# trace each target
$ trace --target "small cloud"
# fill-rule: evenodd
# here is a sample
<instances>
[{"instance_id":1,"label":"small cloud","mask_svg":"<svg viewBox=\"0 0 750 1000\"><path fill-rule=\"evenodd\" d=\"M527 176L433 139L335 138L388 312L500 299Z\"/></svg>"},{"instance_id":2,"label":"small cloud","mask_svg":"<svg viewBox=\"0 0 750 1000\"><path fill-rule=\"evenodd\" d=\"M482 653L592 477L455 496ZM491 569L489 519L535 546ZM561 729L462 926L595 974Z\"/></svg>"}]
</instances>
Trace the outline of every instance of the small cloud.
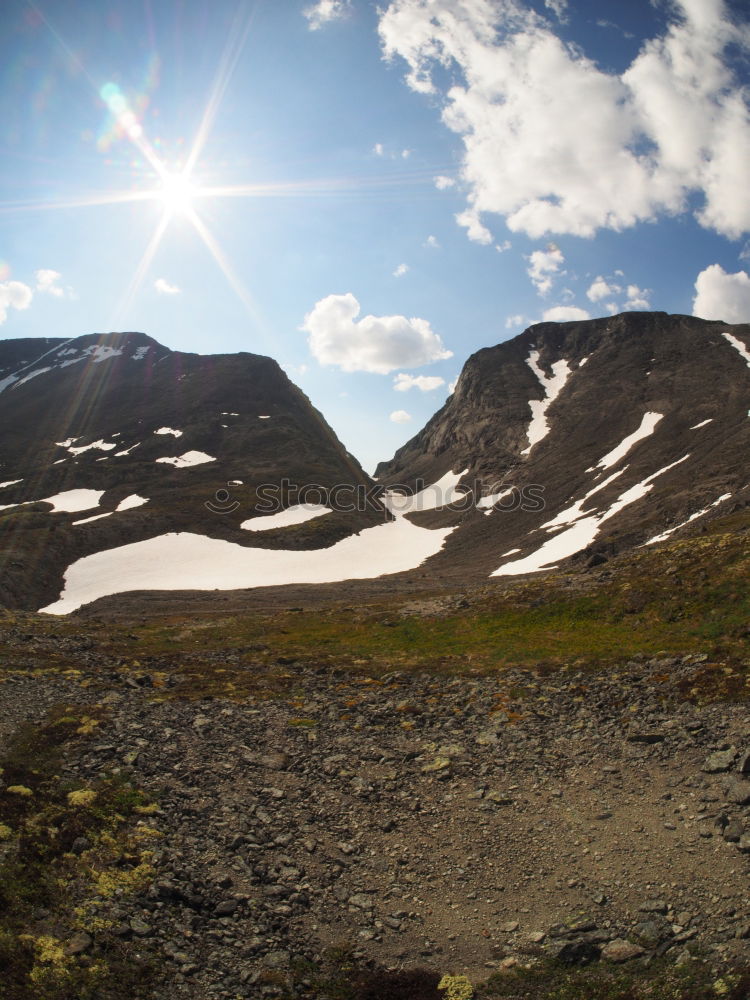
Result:
<instances>
[{"instance_id":1,"label":"small cloud","mask_svg":"<svg viewBox=\"0 0 750 1000\"><path fill-rule=\"evenodd\" d=\"M561 251L557 245L550 243L545 250L536 250L527 258L529 265L527 272L539 295L544 296L550 291L553 283L553 275L558 274L565 259Z\"/></svg>"},{"instance_id":2,"label":"small cloud","mask_svg":"<svg viewBox=\"0 0 750 1000\"><path fill-rule=\"evenodd\" d=\"M31 288L27 285L18 281L9 281L0 283L0 326L4 323L7 318L8 310L11 308L21 311L28 308L33 298L33 293Z\"/></svg>"},{"instance_id":3,"label":"small cloud","mask_svg":"<svg viewBox=\"0 0 750 1000\"><path fill-rule=\"evenodd\" d=\"M459 382L460 376L457 376L453 381L449 383L448 388L448 394L451 395L453 394Z\"/></svg>"},{"instance_id":4,"label":"small cloud","mask_svg":"<svg viewBox=\"0 0 750 1000\"><path fill-rule=\"evenodd\" d=\"M567 13L568 0L544 0L545 7L553 12L554 15L561 21L565 21Z\"/></svg>"},{"instance_id":5,"label":"small cloud","mask_svg":"<svg viewBox=\"0 0 750 1000\"><path fill-rule=\"evenodd\" d=\"M182 290L178 286L170 284L163 278L159 278L155 280L154 285L155 290L160 294L172 296L175 295L180 294Z\"/></svg>"},{"instance_id":6,"label":"small cloud","mask_svg":"<svg viewBox=\"0 0 750 1000\"><path fill-rule=\"evenodd\" d=\"M423 245L425 247L433 249L439 249L441 245L437 239L434 235L429 235Z\"/></svg>"},{"instance_id":7,"label":"small cloud","mask_svg":"<svg viewBox=\"0 0 750 1000\"><path fill-rule=\"evenodd\" d=\"M312 354L321 364L334 365L347 372L362 371L380 374L388 374L396 369L417 367L436 361L452 357L452 352L446 349L439 335L434 332L427 320L420 318L409 318L400 315L382 316L367 315L358 319L361 307L353 293L330 295L318 301L305 319L301 329L309 333L308 342Z\"/></svg>"},{"instance_id":8,"label":"small cloud","mask_svg":"<svg viewBox=\"0 0 750 1000\"><path fill-rule=\"evenodd\" d=\"M456 182L453 178L443 175L439 175L434 178L434 184L438 190L444 190L455 186Z\"/></svg>"},{"instance_id":9,"label":"small cloud","mask_svg":"<svg viewBox=\"0 0 750 1000\"><path fill-rule=\"evenodd\" d=\"M401 157L404 159L407 159L411 156L412 150L408 149L403 149L401 153Z\"/></svg>"},{"instance_id":10,"label":"small cloud","mask_svg":"<svg viewBox=\"0 0 750 1000\"><path fill-rule=\"evenodd\" d=\"M550 322L564 322L590 319L590 314L585 310L581 308L572 306L557 306L546 310L543 314L543 321Z\"/></svg>"},{"instance_id":11,"label":"small cloud","mask_svg":"<svg viewBox=\"0 0 750 1000\"><path fill-rule=\"evenodd\" d=\"M740 260L746 260L750 259L750 241L747 241L744 246L738 255Z\"/></svg>"},{"instance_id":12,"label":"small cloud","mask_svg":"<svg viewBox=\"0 0 750 1000\"><path fill-rule=\"evenodd\" d=\"M383 144L378 142L374 144L373 149L373 154L381 158L384 154L384 148Z\"/></svg>"},{"instance_id":13,"label":"small cloud","mask_svg":"<svg viewBox=\"0 0 750 1000\"><path fill-rule=\"evenodd\" d=\"M409 265L401 262L392 273L394 277L400 277L406 274L409 270Z\"/></svg>"},{"instance_id":14,"label":"small cloud","mask_svg":"<svg viewBox=\"0 0 750 1000\"><path fill-rule=\"evenodd\" d=\"M412 420L412 416L407 412L403 410L396 410L391 413L389 419L393 422L399 424L410 422Z\"/></svg>"},{"instance_id":15,"label":"small cloud","mask_svg":"<svg viewBox=\"0 0 750 1000\"><path fill-rule=\"evenodd\" d=\"M640 289L636 284L629 284L627 287L627 293L628 299L625 305L625 310L647 310L651 308L649 301L646 296L650 294L649 290Z\"/></svg>"},{"instance_id":16,"label":"small cloud","mask_svg":"<svg viewBox=\"0 0 750 1000\"><path fill-rule=\"evenodd\" d=\"M404 392L415 387L424 393L436 389L445 384L445 380L438 376L414 376L404 373L399 373L394 380L394 390Z\"/></svg>"},{"instance_id":17,"label":"small cloud","mask_svg":"<svg viewBox=\"0 0 750 1000\"><path fill-rule=\"evenodd\" d=\"M618 294L622 291L621 286L608 282L603 276L597 276L588 289L586 293L588 299L593 302L599 301L612 295ZM621 276L623 272L615 272Z\"/></svg>"},{"instance_id":18,"label":"small cloud","mask_svg":"<svg viewBox=\"0 0 750 1000\"><path fill-rule=\"evenodd\" d=\"M719 320L730 323L744 323L750 321L750 276L744 271L729 274L718 264L712 264L700 272L695 282L696 294L693 303L693 315L709 320Z\"/></svg>"},{"instance_id":19,"label":"small cloud","mask_svg":"<svg viewBox=\"0 0 750 1000\"><path fill-rule=\"evenodd\" d=\"M503 253L511 249L512 245L510 241L506 239L502 244L496 244L495 246L496 252Z\"/></svg>"},{"instance_id":20,"label":"small cloud","mask_svg":"<svg viewBox=\"0 0 750 1000\"><path fill-rule=\"evenodd\" d=\"M519 328L525 321L525 317L521 314L515 314L507 317L505 321L505 328L508 329Z\"/></svg>"},{"instance_id":21,"label":"small cloud","mask_svg":"<svg viewBox=\"0 0 750 1000\"><path fill-rule=\"evenodd\" d=\"M308 21L309 30L313 31L318 30L325 25L335 21L344 19L351 11L351 0L318 0L318 2L311 5L303 10L303 14Z\"/></svg>"},{"instance_id":22,"label":"small cloud","mask_svg":"<svg viewBox=\"0 0 750 1000\"><path fill-rule=\"evenodd\" d=\"M73 297L72 289L65 289L59 285L62 275L58 272L51 269L40 269L35 272L36 284L36 291L58 298Z\"/></svg>"},{"instance_id":23,"label":"small cloud","mask_svg":"<svg viewBox=\"0 0 750 1000\"><path fill-rule=\"evenodd\" d=\"M490 245L493 241L492 234L482 223L476 210L470 208L462 212L455 215L456 222L462 227L466 228L468 237L471 241L486 245Z\"/></svg>"}]
</instances>

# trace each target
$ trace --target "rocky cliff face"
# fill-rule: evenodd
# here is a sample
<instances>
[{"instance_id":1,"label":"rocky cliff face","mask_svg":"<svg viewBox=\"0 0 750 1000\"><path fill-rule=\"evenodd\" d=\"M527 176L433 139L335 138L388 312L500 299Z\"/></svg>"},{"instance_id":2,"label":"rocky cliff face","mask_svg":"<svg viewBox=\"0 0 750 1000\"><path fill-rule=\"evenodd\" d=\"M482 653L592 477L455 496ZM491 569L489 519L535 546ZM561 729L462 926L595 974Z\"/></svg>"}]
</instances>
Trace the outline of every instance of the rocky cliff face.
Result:
<instances>
[{"instance_id":1,"label":"rocky cliff face","mask_svg":"<svg viewBox=\"0 0 750 1000\"><path fill-rule=\"evenodd\" d=\"M725 513L733 504L746 503L750 446L750 328L661 313L631 313L592 321L535 325L511 341L479 351L467 361L453 395L417 435L375 471L379 483L422 487L454 471L475 496L434 566L442 573L473 568L478 572L522 573L554 565L572 556L600 559L617 549L646 542L688 520L693 531L703 518ZM524 503L523 496L530 491L538 500ZM425 521L436 514L411 514Z\"/></svg>"}]
</instances>

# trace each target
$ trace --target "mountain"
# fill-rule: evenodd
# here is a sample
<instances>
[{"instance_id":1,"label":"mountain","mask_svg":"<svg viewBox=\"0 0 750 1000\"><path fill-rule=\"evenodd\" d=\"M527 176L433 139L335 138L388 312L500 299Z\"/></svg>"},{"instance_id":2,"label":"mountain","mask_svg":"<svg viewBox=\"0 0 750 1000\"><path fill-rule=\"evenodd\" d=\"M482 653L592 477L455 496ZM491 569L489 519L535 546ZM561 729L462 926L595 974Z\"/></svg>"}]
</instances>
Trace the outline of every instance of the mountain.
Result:
<instances>
[{"instance_id":1,"label":"mountain","mask_svg":"<svg viewBox=\"0 0 750 1000\"><path fill-rule=\"evenodd\" d=\"M377 502L358 512L302 511L280 522L262 520L275 510L299 505L295 488L316 485L329 490L341 482L367 489L371 481L319 413L273 359L250 354L202 356L169 350L140 332L83 336L72 340L32 339L0 342L0 606L34 608L47 605L61 594L65 569L88 556L166 535L208 538L243 546L297 550L332 545L366 526L382 523L384 515ZM269 530L247 530L251 520ZM191 585L189 572L182 572L186 588ZM306 497L314 504L318 497L314 490Z\"/></svg>"},{"instance_id":2,"label":"mountain","mask_svg":"<svg viewBox=\"0 0 750 1000\"><path fill-rule=\"evenodd\" d=\"M637 312L588 321L537 324L510 341L477 352L466 362L453 394L423 429L376 470L376 480L387 488L402 484L412 492L434 482L440 485L409 502L407 516L421 524L458 525L430 565L434 575L514 575L557 566L571 558L599 564L618 551L686 531L699 531L704 520L748 503L750 475L750 328L677 315ZM442 511L434 510L437 493L463 488L472 490L465 503Z\"/></svg>"}]
</instances>

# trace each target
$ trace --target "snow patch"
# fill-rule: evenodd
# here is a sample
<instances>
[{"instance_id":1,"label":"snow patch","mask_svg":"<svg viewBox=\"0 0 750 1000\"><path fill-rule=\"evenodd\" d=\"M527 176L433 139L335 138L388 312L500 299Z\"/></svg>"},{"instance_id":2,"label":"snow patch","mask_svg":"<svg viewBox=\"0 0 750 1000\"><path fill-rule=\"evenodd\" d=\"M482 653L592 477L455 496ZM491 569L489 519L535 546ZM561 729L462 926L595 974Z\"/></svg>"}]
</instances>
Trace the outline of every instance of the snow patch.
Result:
<instances>
[{"instance_id":1,"label":"snow patch","mask_svg":"<svg viewBox=\"0 0 750 1000\"><path fill-rule=\"evenodd\" d=\"M709 418L695 425L690 428L691 430L695 430L707 425L713 421L713 418Z\"/></svg>"},{"instance_id":2,"label":"snow patch","mask_svg":"<svg viewBox=\"0 0 750 1000\"><path fill-rule=\"evenodd\" d=\"M142 345L137 348L135 352L132 356L132 360L138 361L144 359L147 354L152 348L148 345Z\"/></svg>"},{"instance_id":3,"label":"snow patch","mask_svg":"<svg viewBox=\"0 0 750 1000\"><path fill-rule=\"evenodd\" d=\"M100 439L88 445L78 447L68 446L68 450L71 454L76 456L90 450L94 449L104 451L110 451L116 447L116 443L112 442L107 442L101 439Z\"/></svg>"},{"instance_id":4,"label":"snow patch","mask_svg":"<svg viewBox=\"0 0 750 1000\"><path fill-rule=\"evenodd\" d=\"M543 439L550 432L546 417L546 411L562 390L571 372L568 362L564 360L555 362L552 366L552 376L548 378L538 364L539 352L535 350L530 353L527 363L535 373L545 392L545 397L541 400L530 400L529 404L532 414L532 418L527 431L529 446L520 453L528 455L533 446Z\"/></svg>"},{"instance_id":5,"label":"snow patch","mask_svg":"<svg viewBox=\"0 0 750 1000\"><path fill-rule=\"evenodd\" d=\"M746 346L737 338L728 332L724 332L722 335L739 353L744 359L750 368L750 352Z\"/></svg>"},{"instance_id":6,"label":"snow patch","mask_svg":"<svg viewBox=\"0 0 750 1000\"><path fill-rule=\"evenodd\" d=\"M172 435L173 437L178 438L182 436L183 432L182 430L176 430L172 428L164 426L154 431L154 435Z\"/></svg>"},{"instance_id":7,"label":"snow patch","mask_svg":"<svg viewBox=\"0 0 750 1000\"><path fill-rule=\"evenodd\" d=\"M19 483L23 481L23 479L16 479L18 480L13 480L0 483L0 489Z\"/></svg>"},{"instance_id":8,"label":"snow patch","mask_svg":"<svg viewBox=\"0 0 750 1000\"><path fill-rule=\"evenodd\" d=\"M65 586L60 598L41 610L50 614L67 614L98 598L131 590L228 590L291 584L324 583L384 576L416 568L441 549L452 528L432 530L420 528L399 516L395 521L365 529L325 549L296 551L247 548L238 544L186 532L171 533L86 556L72 564L65 573Z\"/></svg>"},{"instance_id":9,"label":"snow patch","mask_svg":"<svg viewBox=\"0 0 750 1000\"><path fill-rule=\"evenodd\" d=\"M689 458L688 454L653 474L624 492L610 508L602 514L587 516L575 522L565 530L544 542L538 549L522 559L504 564L492 573L491 577L515 575L553 569L558 562L571 556L592 543L598 533L600 526L630 504L645 497L652 488L654 480Z\"/></svg>"},{"instance_id":10,"label":"snow patch","mask_svg":"<svg viewBox=\"0 0 750 1000\"><path fill-rule=\"evenodd\" d=\"M155 460L158 463L170 464L178 468L190 467L216 461L216 459L202 452L193 450L187 452L180 456L174 457L162 457Z\"/></svg>"},{"instance_id":11,"label":"snow patch","mask_svg":"<svg viewBox=\"0 0 750 1000\"><path fill-rule=\"evenodd\" d=\"M259 415L258 419L260 419L265 420L270 419L270 415Z\"/></svg>"},{"instance_id":12,"label":"snow patch","mask_svg":"<svg viewBox=\"0 0 750 1000\"><path fill-rule=\"evenodd\" d=\"M683 527L705 515L712 509L731 498L732 494L728 493L721 496L714 502L704 509L695 513L679 524L655 536L645 543L644 546L651 545L665 540L675 533Z\"/></svg>"},{"instance_id":13,"label":"snow patch","mask_svg":"<svg viewBox=\"0 0 750 1000\"><path fill-rule=\"evenodd\" d=\"M50 497L37 500L26 501L21 503L0 506L0 509L7 509L11 507L27 505L35 503L50 503L53 507L53 512L64 512L75 513L88 510L98 506L104 491L85 489L75 489L65 491Z\"/></svg>"},{"instance_id":14,"label":"snow patch","mask_svg":"<svg viewBox=\"0 0 750 1000\"><path fill-rule=\"evenodd\" d=\"M429 510L443 507L462 499L465 494L456 490L457 485L461 478L468 472L468 468L458 473L448 472L437 481L419 492L411 496L389 490L384 494L383 499L384 504L389 511L396 516L402 516L411 512Z\"/></svg>"},{"instance_id":15,"label":"snow patch","mask_svg":"<svg viewBox=\"0 0 750 1000\"><path fill-rule=\"evenodd\" d=\"M78 525L92 522L110 516L114 513L120 512L138 507L148 502L148 498L141 497L135 493L123 499L117 506L114 511L111 511L73 522L74 525Z\"/></svg>"},{"instance_id":16,"label":"snow patch","mask_svg":"<svg viewBox=\"0 0 750 1000\"><path fill-rule=\"evenodd\" d=\"M136 448L140 446L140 441L126 449L119 451L115 453L115 457L119 457L128 455Z\"/></svg>"},{"instance_id":17,"label":"snow patch","mask_svg":"<svg viewBox=\"0 0 750 1000\"><path fill-rule=\"evenodd\" d=\"M331 508L315 504L303 504L292 506L275 514L261 516L249 519L241 523L240 528L252 531L264 531L299 524L332 512Z\"/></svg>"},{"instance_id":18,"label":"snow patch","mask_svg":"<svg viewBox=\"0 0 750 1000\"><path fill-rule=\"evenodd\" d=\"M644 414L638 429L623 439L618 446L608 453L596 465L605 469L615 464L627 454L636 443L653 433L656 426L663 419L663 414L649 411Z\"/></svg>"},{"instance_id":19,"label":"snow patch","mask_svg":"<svg viewBox=\"0 0 750 1000\"><path fill-rule=\"evenodd\" d=\"M47 366L33 371L16 382L14 389L16 389L37 376L52 370L52 366Z\"/></svg>"}]
</instances>

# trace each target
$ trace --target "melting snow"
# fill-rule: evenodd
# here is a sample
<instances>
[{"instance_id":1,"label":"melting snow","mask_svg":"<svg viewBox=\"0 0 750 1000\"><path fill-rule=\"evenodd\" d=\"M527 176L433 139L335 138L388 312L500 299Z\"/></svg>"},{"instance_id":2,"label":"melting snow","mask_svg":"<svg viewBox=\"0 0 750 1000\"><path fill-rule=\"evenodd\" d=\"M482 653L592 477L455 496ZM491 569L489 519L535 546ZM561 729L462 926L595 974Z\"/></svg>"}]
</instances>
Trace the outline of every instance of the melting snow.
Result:
<instances>
[{"instance_id":1,"label":"melting snow","mask_svg":"<svg viewBox=\"0 0 750 1000\"><path fill-rule=\"evenodd\" d=\"M78 438L76 437L71 437L61 442L55 442L56 445L68 449Z\"/></svg>"},{"instance_id":2,"label":"melting snow","mask_svg":"<svg viewBox=\"0 0 750 1000\"><path fill-rule=\"evenodd\" d=\"M114 357L122 355L122 349L117 349L107 345L95 345L85 349L83 353L93 358L94 363L100 363Z\"/></svg>"},{"instance_id":3,"label":"melting snow","mask_svg":"<svg viewBox=\"0 0 750 1000\"><path fill-rule=\"evenodd\" d=\"M544 542L537 550L524 558L505 564L493 572L491 576L508 576L541 571L556 568L554 564L574 554L589 545L595 538L602 524L620 512L623 508L647 495L656 479L689 458L689 454L653 474L624 492L604 514L587 516L577 521L565 530Z\"/></svg>"},{"instance_id":4,"label":"melting snow","mask_svg":"<svg viewBox=\"0 0 750 1000\"><path fill-rule=\"evenodd\" d=\"M182 437L183 431L181 430L176 430L169 427L162 427L154 431L154 434L159 435L171 435L177 438Z\"/></svg>"},{"instance_id":5,"label":"melting snow","mask_svg":"<svg viewBox=\"0 0 750 1000\"><path fill-rule=\"evenodd\" d=\"M18 379L16 375L11 374L0 381L0 394L6 388L14 383L18 381Z\"/></svg>"},{"instance_id":6,"label":"melting snow","mask_svg":"<svg viewBox=\"0 0 750 1000\"><path fill-rule=\"evenodd\" d=\"M115 513L138 507L148 502L148 498L144 498L134 494L123 499L117 506L115 510L72 522L74 525L78 525L92 522L110 516Z\"/></svg>"},{"instance_id":7,"label":"melting snow","mask_svg":"<svg viewBox=\"0 0 750 1000\"><path fill-rule=\"evenodd\" d=\"M104 492L90 489L73 489L50 497L37 500L26 501L18 504L2 505L0 509L6 509L16 506L21 506L36 503L50 503L53 507L53 512L65 512L74 513L88 510L99 505L100 500Z\"/></svg>"},{"instance_id":8,"label":"melting snow","mask_svg":"<svg viewBox=\"0 0 750 1000\"><path fill-rule=\"evenodd\" d=\"M332 512L331 508L315 504L303 504L292 506L275 514L262 516L249 519L241 523L240 527L252 531L262 531L299 524Z\"/></svg>"},{"instance_id":9,"label":"melting snow","mask_svg":"<svg viewBox=\"0 0 750 1000\"><path fill-rule=\"evenodd\" d=\"M137 347L136 352L132 356L132 360L138 361L143 360L151 348L147 345Z\"/></svg>"},{"instance_id":10,"label":"melting snow","mask_svg":"<svg viewBox=\"0 0 750 1000\"><path fill-rule=\"evenodd\" d=\"M644 415L638 429L623 439L618 446L607 454L596 465L605 469L615 464L628 453L636 443L653 433L656 426L664 415L654 412L648 411Z\"/></svg>"},{"instance_id":11,"label":"melting snow","mask_svg":"<svg viewBox=\"0 0 750 1000\"><path fill-rule=\"evenodd\" d=\"M539 352L535 350L530 353L527 363L535 373L545 392L545 398L541 400L530 400L529 404L532 414L532 418L527 430L528 446L521 454L528 454L534 445L543 439L549 433L549 426L546 419L546 412L550 405L559 394L564 386L571 371L567 361L563 360L555 362L552 366L553 375L548 378L538 364Z\"/></svg>"},{"instance_id":12,"label":"melting snow","mask_svg":"<svg viewBox=\"0 0 750 1000\"><path fill-rule=\"evenodd\" d=\"M603 481L592 488L583 498L577 501L570 507L561 511L552 520L540 525L542 529L552 530L560 526L567 525L576 520L584 514L583 508L589 498L604 488L615 479L619 477L629 466L625 466L623 469L615 473Z\"/></svg>"},{"instance_id":13,"label":"melting snow","mask_svg":"<svg viewBox=\"0 0 750 1000\"><path fill-rule=\"evenodd\" d=\"M0 489L19 483L23 481L23 479L18 479L16 480L8 481L0 483Z\"/></svg>"},{"instance_id":14,"label":"melting snow","mask_svg":"<svg viewBox=\"0 0 750 1000\"><path fill-rule=\"evenodd\" d=\"M415 511L429 510L443 507L463 498L464 493L455 489L459 481L468 471L468 468L458 473L448 472L436 482L411 496L397 492L387 491L383 498L384 504L388 510L396 516L403 515Z\"/></svg>"},{"instance_id":15,"label":"melting snow","mask_svg":"<svg viewBox=\"0 0 750 1000\"><path fill-rule=\"evenodd\" d=\"M365 529L325 549L296 551L247 548L237 544L190 533L171 533L87 556L73 563L65 573L65 587L60 599L41 610L51 614L66 614L98 598L131 590L227 590L291 584L322 583L379 577L413 569L440 550L453 528L432 530L420 528L399 516L395 521Z\"/></svg>"},{"instance_id":16,"label":"melting snow","mask_svg":"<svg viewBox=\"0 0 750 1000\"><path fill-rule=\"evenodd\" d=\"M512 486L511 488L480 498L476 505L478 509L483 509L486 516L493 513L494 505L500 500L514 492Z\"/></svg>"},{"instance_id":17,"label":"melting snow","mask_svg":"<svg viewBox=\"0 0 750 1000\"><path fill-rule=\"evenodd\" d=\"M68 451L73 455L78 455L92 449L104 451L110 451L116 447L116 443L112 442L106 442L100 439L88 445L78 447L68 446Z\"/></svg>"},{"instance_id":18,"label":"melting snow","mask_svg":"<svg viewBox=\"0 0 750 1000\"><path fill-rule=\"evenodd\" d=\"M683 527L706 514L712 509L727 500L731 498L732 494L728 493L721 496L706 508L695 513L679 524L655 536L643 545L651 545L665 540Z\"/></svg>"},{"instance_id":19,"label":"melting snow","mask_svg":"<svg viewBox=\"0 0 750 1000\"><path fill-rule=\"evenodd\" d=\"M178 468L190 467L216 461L216 459L202 452L193 450L187 452L180 456L176 457L162 457L155 460L158 463L170 464Z\"/></svg>"},{"instance_id":20,"label":"melting snow","mask_svg":"<svg viewBox=\"0 0 750 1000\"><path fill-rule=\"evenodd\" d=\"M737 338L725 331L722 335L740 354L744 358L750 368L750 352L746 346Z\"/></svg>"},{"instance_id":21,"label":"melting snow","mask_svg":"<svg viewBox=\"0 0 750 1000\"><path fill-rule=\"evenodd\" d=\"M709 418L695 425L690 428L692 430L698 429L712 422L714 418Z\"/></svg>"},{"instance_id":22,"label":"melting snow","mask_svg":"<svg viewBox=\"0 0 750 1000\"><path fill-rule=\"evenodd\" d=\"M136 448L140 445L140 441L126 449L119 451L115 453L115 457L119 457L128 455Z\"/></svg>"},{"instance_id":23,"label":"melting snow","mask_svg":"<svg viewBox=\"0 0 750 1000\"><path fill-rule=\"evenodd\" d=\"M33 371L19 380L13 380L17 382L13 388L16 389L25 383L37 376L52 370L51 366L47 366Z\"/></svg>"}]
</instances>

